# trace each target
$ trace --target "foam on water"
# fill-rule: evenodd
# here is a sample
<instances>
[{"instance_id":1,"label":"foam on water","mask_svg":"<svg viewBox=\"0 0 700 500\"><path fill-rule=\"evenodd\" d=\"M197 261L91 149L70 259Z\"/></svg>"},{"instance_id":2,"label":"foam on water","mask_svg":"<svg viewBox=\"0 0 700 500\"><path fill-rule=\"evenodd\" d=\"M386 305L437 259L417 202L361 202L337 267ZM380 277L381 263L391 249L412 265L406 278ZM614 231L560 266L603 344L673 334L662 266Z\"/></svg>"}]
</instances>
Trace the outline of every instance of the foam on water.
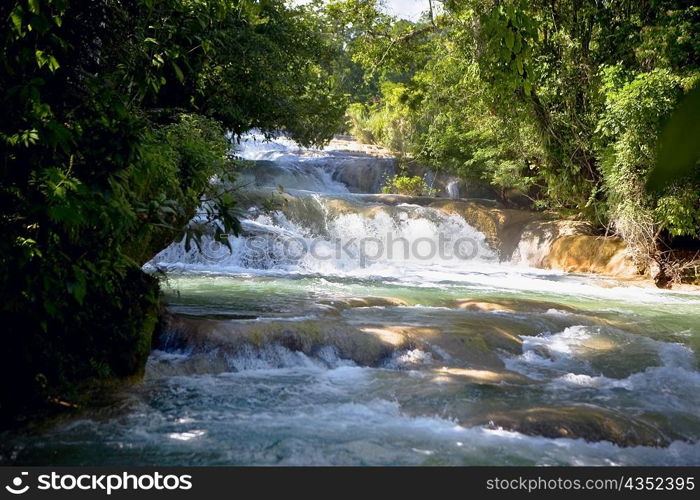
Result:
<instances>
[{"instance_id":1,"label":"foam on water","mask_svg":"<svg viewBox=\"0 0 700 500\"><path fill-rule=\"evenodd\" d=\"M495 253L486 245L484 235L477 231L459 216L445 214L437 210L410 205L392 207L391 211L380 211L370 217L352 213L332 216L328 212L325 198L313 198L319 205L319 213L326 214L321 224L324 234L318 234L318 229L303 225L288 218L286 214L280 211L242 221L243 229L252 236L229 237L230 249L221 243L205 238L202 251L195 247L187 251L183 243L174 243L158 254L151 262L152 266L235 273L244 270L249 272L274 270L292 273L355 276L400 276L426 269L446 270L477 266L496 259Z\"/></svg>"},{"instance_id":2,"label":"foam on water","mask_svg":"<svg viewBox=\"0 0 700 500\"><path fill-rule=\"evenodd\" d=\"M52 440L44 445L42 453L62 453L70 464L89 463L99 456L101 463L119 463L127 457L133 465L157 462L163 464L231 463L293 465L373 464L416 465L435 463L458 465L476 464L607 465L642 465L651 463L659 465L700 464L700 445L676 441L667 448L638 447L622 448L607 442L589 443L579 439L546 439L504 430L478 427L467 428L447 418L405 414L399 403L375 394L375 382L386 376L383 370L345 366L322 369L296 366L283 368L255 369L220 375L178 377L154 382L147 390L148 397L135 403L129 412L117 418L78 420L54 429ZM31 446L24 446L25 462L32 463Z\"/></svg>"},{"instance_id":3,"label":"foam on water","mask_svg":"<svg viewBox=\"0 0 700 500\"><path fill-rule=\"evenodd\" d=\"M420 349L409 349L411 350L397 351L384 363L384 367L391 369L413 369L418 367L431 365L435 363L432 354Z\"/></svg>"},{"instance_id":4,"label":"foam on water","mask_svg":"<svg viewBox=\"0 0 700 500\"><path fill-rule=\"evenodd\" d=\"M465 286L489 290L506 290L516 293L529 292L651 303L700 304L697 294L663 291L637 286L599 286L588 278L567 275L561 272L517 267L497 262L496 254L486 245L484 236L457 215L448 215L433 209L413 206L391 207L392 211L379 211L369 217L354 213L332 216L327 209L325 197L310 198L326 218L312 227L296 222L280 211L243 220L243 229L252 236L229 237L230 250L226 245L205 236L201 251L195 247L186 252L184 243L174 243L157 255L147 266L172 271L255 276L270 276L299 275L399 280L409 286ZM455 255L454 245L460 241L460 256L473 257L465 259ZM441 255L439 248L447 249Z\"/></svg>"},{"instance_id":5,"label":"foam on water","mask_svg":"<svg viewBox=\"0 0 700 500\"><path fill-rule=\"evenodd\" d=\"M254 167L242 170L239 174L239 184L251 188L261 189L265 191L275 191L281 186L287 192L302 196L316 192L340 194L352 192L379 192L384 183L384 178L395 170L393 160L355 152L329 149L302 148L292 141L282 136L269 141L259 134L247 134L241 138L235 152L239 157L256 162Z\"/></svg>"},{"instance_id":6,"label":"foam on water","mask_svg":"<svg viewBox=\"0 0 700 500\"><path fill-rule=\"evenodd\" d=\"M548 333L537 336L523 336L523 353L518 356L505 356L504 361L508 369L547 383L547 387L553 391L596 390L596 397L608 400L614 395L621 405L657 411L662 408L666 411L675 410L693 417L700 406L700 375L695 354L688 346L678 343L658 341L644 336L586 326L573 326L555 334Z\"/></svg>"},{"instance_id":7,"label":"foam on water","mask_svg":"<svg viewBox=\"0 0 700 500\"><path fill-rule=\"evenodd\" d=\"M254 130L241 136L239 140L234 143L234 150L237 155L246 160L264 160L275 159L283 155L292 155L296 152L300 152L301 148L296 142L283 135L278 135L274 137L268 138L258 130ZM311 148L311 151L315 151L321 154L325 154L315 148ZM275 158L275 154L280 155Z\"/></svg>"}]
</instances>

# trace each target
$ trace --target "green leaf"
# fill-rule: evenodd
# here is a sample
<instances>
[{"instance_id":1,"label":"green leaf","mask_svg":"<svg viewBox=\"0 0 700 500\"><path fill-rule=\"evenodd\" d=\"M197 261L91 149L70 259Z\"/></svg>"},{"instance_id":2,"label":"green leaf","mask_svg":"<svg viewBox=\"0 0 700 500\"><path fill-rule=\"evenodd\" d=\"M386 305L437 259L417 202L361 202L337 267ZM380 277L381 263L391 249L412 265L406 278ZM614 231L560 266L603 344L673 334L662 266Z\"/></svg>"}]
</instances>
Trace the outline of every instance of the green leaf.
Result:
<instances>
[{"instance_id":1,"label":"green leaf","mask_svg":"<svg viewBox=\"0 0 700 500\"><path fill-rule=\"evenodd\" d=\"M29 11L35 14L39 14L40 11L40 7L39 0L28 0Z\"/></svg>"},{"instance_id":2,"label":"green leaf","mask_svg":"<svg viewBox=\"0 0 700 500\"><path fill-rule=\"evenodd\" d=\"M22 18L23 10L21 6L17 6L13 10L10 15L11 19L17 33L20 34L22 33L22 28L23 20Z\"/></svg>"},{"instance_id":3,"label":"green leaf","mask_svg":"<svg viewBox=\"0 0 700 500\"><path fill-rule=\"evenodd\" d=\"M49 69L51 72L55 72L60 66L60 65L54 56L49 56L48 59L48 65Z\"/></svg>"},{"instance_id":4,"label":"green leaf","mask_svg":"<svg viewBox=\"0 0 700 500\"><path fill-rule=\"evenodd\" d=\"M38 131L35 129L28 129L20 132L18 137L20 142L26 147L28 147L33 144L37 142L39 138Z\"/></svg>"},{"instance_id":5,"label":"green leaf","mask_svg":"<svg viewBox=\"0 0 700 500\"><path fill-rule=\"evenodd\" d=\"M512 50L514 46L515 38L514 32L509 29L505 31L505 42L508 49Z\"/></svg>"},{"instance_id":6,"label":"green leaf","mask_svg":"<svg viewBox=\"0 0 700 500\"><path fill-rule=\"evenodd\" d=\"M181 69L177 63L171 60L171 64L178 80L182 83L184 83L185 78L183 73Z\"/></svg>"},{"instance_id":7,"label":"green leaf","mask_svg":"<svg viewBox=\"0 0 700 500\"><path fill-rule=\"evenodd\" d=\"M46 58L43 51L41 50L36 50L35 53L35 57L37 64L39 68L43 67L46 63Z\"/></svg>"},{"instance_id":8,"label":"green leaf","mask_svg":"<svg viewBox=\"0 0 700 500\"><path fill-rule=\"evenodd\" d=\"M67 289L79 304L83 303L86 292L86 287L84 281L80 282L67 282Z\"/></svg>"},{"instance_id":9,"label":"green leaf","mask_svg":"<svg viewBox=\"0 0 700 500\"><path fill-rule=\"evenodd\" d=\"M505 47L501 46L500 51L500 56L501 60L506 61L510 61L512 56L512 52Z\"/></svg>"},{"instance_id":10,"label":"green leaf","mask_svg":"<svg viewBox=\"0 0 700 500\"><path fill-rule=\"evenodd\" d=\"M515 53L520 53L522 49L523 45L522 42L522 37L518 32L515 37L515 41L513 49L514 54Z\"/></svg>"}]
</instances>

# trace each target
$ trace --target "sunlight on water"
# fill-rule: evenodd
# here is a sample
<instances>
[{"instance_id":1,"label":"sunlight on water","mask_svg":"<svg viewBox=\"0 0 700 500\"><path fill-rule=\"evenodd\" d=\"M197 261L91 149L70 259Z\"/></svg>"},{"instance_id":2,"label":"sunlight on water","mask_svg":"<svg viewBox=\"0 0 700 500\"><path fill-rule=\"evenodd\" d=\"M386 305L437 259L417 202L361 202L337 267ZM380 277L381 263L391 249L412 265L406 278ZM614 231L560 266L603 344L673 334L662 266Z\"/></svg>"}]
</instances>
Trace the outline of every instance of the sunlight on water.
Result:
<instances>
[{"instance_id":1,"label":"sunlight on water","mask_svg":"<svg viewBox=\"0 0 700 500\"><path fill-rule=\"evenodd\" d=\"M289 188L286 205L267 211L251 206L242 237L229 237L233 251L210 239L202 253L175 242L146 267L167 273L164 288L170 311L178 315L150 360L144 382L113 395L103 408L87 410L44 428L1 438L0 464L133 464L428 465L432 464L649 465L700 464L700 374L698 370L700 298L697 294L664 291L598 277L527 268L500 261L484 236L460 217L415 204L387 204L356 195L359 184L348 183L357 172L386 173L393 167L386 159L343 149L301 150L286 138L266 143L253 134L244 138L241 155L260 164L242 178L257 189ZM447 234L446 252L402 254L403 242L437 242ZM455 258L455 240L474 245L469 258ZM386 249L393 240L398 246L391 256ZM290 254L293 243L306 250ZM370 237L375 249L362 241Z\"/></svg>"}]
</instances>

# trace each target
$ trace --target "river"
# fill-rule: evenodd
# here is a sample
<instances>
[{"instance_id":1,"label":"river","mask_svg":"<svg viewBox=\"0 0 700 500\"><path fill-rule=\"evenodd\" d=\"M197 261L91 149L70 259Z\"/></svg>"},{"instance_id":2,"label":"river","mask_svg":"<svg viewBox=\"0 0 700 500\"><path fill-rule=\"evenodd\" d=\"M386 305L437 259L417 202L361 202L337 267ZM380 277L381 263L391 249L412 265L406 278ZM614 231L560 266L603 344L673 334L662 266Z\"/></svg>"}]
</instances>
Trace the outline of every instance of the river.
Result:
<instances>
[{"instance_id":1,"label":"river","mask_svg":"<svg viewBox=\"0 0 700 500\"><path fill-rule=\"evenodd\" d=\"M68 465L532 465L700 465L700 371L700 294L667 291L596 276L529 268L502 261L483 235L457 214L377 195L384 175L393 171L393 160L341 141L325 150L302 149L282 138L268 143L253 135L245 137L239 154L255 163L238 180L246 188L242 237L228 237L233 250L210 238L201 250L174 243L146 266L165 274L164 288L171 315L168 332L150 358L144 381L110 394L103 406L5 437L5 463Z\"/></svg>"}]
</instances>

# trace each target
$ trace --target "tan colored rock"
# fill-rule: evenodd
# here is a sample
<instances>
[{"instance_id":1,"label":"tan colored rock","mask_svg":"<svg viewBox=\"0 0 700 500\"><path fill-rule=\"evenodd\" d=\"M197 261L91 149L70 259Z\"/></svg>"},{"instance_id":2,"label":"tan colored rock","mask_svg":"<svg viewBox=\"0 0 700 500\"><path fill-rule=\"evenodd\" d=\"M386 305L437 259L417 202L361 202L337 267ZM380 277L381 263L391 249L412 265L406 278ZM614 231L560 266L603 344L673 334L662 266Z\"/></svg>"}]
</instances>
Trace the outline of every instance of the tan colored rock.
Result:
<instances>
[{"instance_id":1,"label":"tan colored rock","mask_svg":"<svg viewBox=\"0 0 700 500\"><path fill-rule=\"evenodd\" d=\"M462 367L465 363L477 370L503 371L503 363L495 350L501 349L520 354L522 341L515 332L517 323L506 317L481 317L471 315L447 325L432 327L396 324L359 324L347 322L339 317L325 317L300 321L270 320L227 320L189 317L170 313L165 319L165 328L160 340L161 347L170 350L185 350L191 354L183 369L185 373L198 373L209 370L215 373L225 370L225 365L222 361L249 348L261 348L271 345L280 345L290 350L312 355L322 347L333 346L341 358L352 360L362 366L378 366L389 356L398 350L418 348L433 353L435 359L448 365L455 363ZM162 373L165 368L158 367Z\"/></svg>"},{"instance_id":2,"label":"tan colored rock","mask_svg":"<svg viewBox=\"0 0 700 500\"><path fill-rule=\"evenodd\" d=\"M187 317L180 315L170 314L165 319L165 332L160 341L169 349L184 349L194 354L203 353L212 353L224 357L236 355L248 346L258 348L270 345L280 345L290 350L311 354L322 347L335 346L341 358L350 359L361 365L370 366L376 365L398 348L403 348L409 346L409 339L405 337L388 342L382 335L367 331L330 319L298 321L271 320L265 321L247 321L235 320L227 321Z\"/></svg>"},{"instance_id":3,"label":"tan colored rock","mask_svg":"<svg viewBox=\"0 0 700 500\"><path fill-rule=\"evenodd\" d=\"M494 384L496 385L504 383L511 384L528 384L537 382L520 374L506 370L492 370L469 368L447 367L443 367L433 371L435 382L454 382L454 381L478 384Z\"/></svg>"},{"instance_id":4,"label":"tan colored rock","mask_svg":"<svg viewBox=\"0 0 700 500\"><path fill-rule=\"evenodd\" d=\"M625 242L620 239L608 237L601 237L586 235L567 235L556 239L552 245L551 250L545 260L544 265L549 268L570 272L599 273L617 277L631 278L639 274L636 266L627 254Z\"/></svg>"},{"instance_id":5,"label":"tan colored rock","mask_svg":"<svg viewBox=\"0 0 700 500\"><path fill-rule=\"evenodd\" d=\"M520 311L527 312L536 309L544 311L551 309L566 310L574 313L575 309L559 303L544 301L524 299L501 299L485 301L477 299L466 298L455 300L455 307L462 309L478 311L493 311L516 312Z\"/></svg>"},{"instance_id":6,"label":"tan colored rock","mask_svg":"<svg viewBox=\"0 0 700 500\"><path fill-rule=\"evenodd\" d=\"M520 240L521 234L526 226L533 221L543 219L544 215L539 213L523 210L506 209L495 203L487 200L436 200L428 206L439 209L447 213L460 215L471 225L484 234L487 242L491 247L499 252L501 260L510 260L512 255Z\"/></svg>"},{"instance_id":7,"label":"tan colored rock","mask_svg":"<svg viewBox=\"0 0 700 500\"><path fill-rule=\"evenodd\" d=\"M538 268L546 267L546 259L550 252L553 244L559 237L567 235L575 235L590 234L591 228L589 224L580 221L564 220L534 220L525 225L519 236L519 240L510 260L515 264L521 264Z\"/></svg>"},{"instance_id":8,"label":"tan colored rock","mask_svg":"<svg viewBox=\"0 0 700 500\"><path fill-rule=\"evenodd\" d=\"M329 305L338 308L376 307L393 307L408 306L409 304L404 300L392 297L380 297L356 297L335 299L333 300L322 301L319 303Z\"/></svg>"}]
</instances>

